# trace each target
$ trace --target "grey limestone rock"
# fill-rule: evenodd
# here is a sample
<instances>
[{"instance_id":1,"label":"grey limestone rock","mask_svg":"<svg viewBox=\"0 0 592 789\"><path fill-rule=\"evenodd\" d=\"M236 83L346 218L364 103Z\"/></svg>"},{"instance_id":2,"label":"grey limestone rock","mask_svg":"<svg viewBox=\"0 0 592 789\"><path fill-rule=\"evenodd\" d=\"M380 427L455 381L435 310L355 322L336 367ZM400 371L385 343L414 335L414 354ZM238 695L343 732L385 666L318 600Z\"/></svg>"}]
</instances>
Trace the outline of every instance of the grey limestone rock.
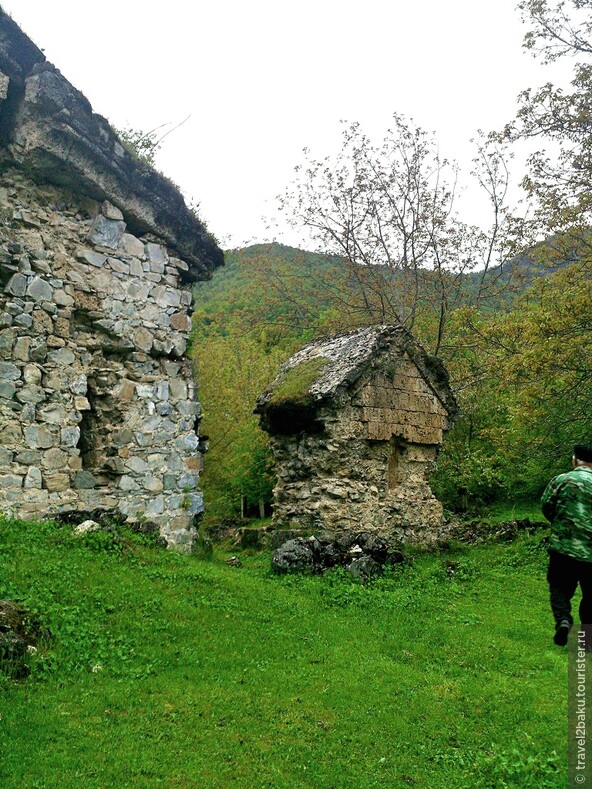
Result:
<instances>
[{"instance_id":1,"label":"grey limestone rock","mask_svg":"<svg viewBox=\"0 0 592 789\"><path fill-rule=\"evenodd\" d=\"M119 245L126 228L125 222L108 218L102 215L98 215L94 220L88 235L88 240L92 245L105 247L116 250Z\"/></svg>"},{"instance_id":2,"label":"grey limestone rock","mask_svg":"<svg viewBox=\"0 0 592 789\"><path fill-rule=\"evenodd\" d=\"M26 292L27 296L37 302L50 302L53 296L53 289L49 283L38 277L34 277L28 286Z\"/></svg>"},{"instance_id":3,"label":"grey limestone rock","mask_svg":"<svg viewBox=\"0 0 592 789\"><path fill-rule=\"evenodd\" d=\"M354 558L348 566L347 564L346 571L352 576L362 582L366 582L382 573L382 567L370 556L364 555L357 558Z\"/></svg>"},{"instance_id":4,"label":"grey limestone rock","mask_svg":"<svg viewBox=\"0 0 592 789\"><path fill-rule=\"evenodd\" d=\"M309 571L313 570L313 548L311 542L302 538L296 538L287 541L273 552L272 559L272 566L273 570L279 573L287 573Z\"/></svg>"},{"instance_id":5,"label":"grey limestone rock","mask_svg":"<svg viewBox=\"0 0 592 789\"><path fill-rule=\"evenodd\" d=\"M19 367L10 362L0 362L0 380L5 381L15 381L21 378L21 371Z\"/></svg>"},{"instance_id":6,"label":"grey limestone rock","mask_svg":"<svg viewBox=\"0 0 592 789\"><path fill-rule=\"evenodd\" d=\"M0 397L8 400L12 399L16 391L16 385L10 381L5 382L0 382Z\"/></svg>"},{"instance_id":7,"label":"grey limestone rock","mask_svg":"<svg viewBox=\"0 0 592 789\"><path fill-rule=\"evenodd\" d=\"M15 273L6 285L6 291L12 295L19 297L24 297L27 289L27 277L20 273Z\"/></svg>"},{"instance_id":8,"label":"grey limestone rock","mask_svg":"<svg viewBox=\"0 0 592 789\"><path fill-rule=\"evenodd\" d=\"M31 466L28 470L26 475L24 479L24 483L23 485L25 489L42 489L42 474L40 469L36 467Z\"/></svg>"},{"instance_id":9,"label":"grey limestone rock","mask_svg":"<svg viewBox=\"0 0 592 789\"><path fill-rule=\"evenodd\" d=\"M90 489L94 488L96 484L96 480L94 476L90 471L85 470L75 473L73 481L74 487L78 489Z\"/></svg>"},{"instance_id":10,"label":"grey limestone rock","mask_svg":"<svg viewBox=\"0 0 592 789\"><path fill-rule=\"evenodd\" d=\"M81 259L84 260L93 266L99 268L103 267L108 257L104 254L89 250L82 252L81 255Z\"/></svg>"},{"instance_id":11,"label":"grey limestone rock","mask_svg":"<svg viewBox=\"0 0 592 789\"><path fill-rule=\"evenodd\" d=\"M16 397L21 403L41 403L46 399L46 395L44 389L35 385L27 385L18 390Z\"/></svg>"}]
</instances>

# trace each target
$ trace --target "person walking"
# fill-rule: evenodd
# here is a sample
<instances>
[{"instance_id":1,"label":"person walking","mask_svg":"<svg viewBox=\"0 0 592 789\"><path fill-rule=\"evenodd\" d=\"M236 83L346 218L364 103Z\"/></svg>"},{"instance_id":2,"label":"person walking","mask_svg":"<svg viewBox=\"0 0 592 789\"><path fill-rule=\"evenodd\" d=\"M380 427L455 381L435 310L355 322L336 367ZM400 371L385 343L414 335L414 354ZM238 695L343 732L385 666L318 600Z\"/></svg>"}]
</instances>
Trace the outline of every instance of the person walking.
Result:
<instances>
[{"instance_id":1,"label":"person walking","mask_svg":"<svg viewBox=\"0 0 592 789\"><path fill-rule=\"evenodd\" d=\"M592 627L592 445L579 444L574 447L572 460L573 470L555 477L548 483L541 500L542 513L551 523L549 558L547 580L549 585L551 609L555 619L554 643L565 647L573 621L571 613L571 602L579 582L582 595L579 611L581 625Z\"/></svg>"}]
</instances>

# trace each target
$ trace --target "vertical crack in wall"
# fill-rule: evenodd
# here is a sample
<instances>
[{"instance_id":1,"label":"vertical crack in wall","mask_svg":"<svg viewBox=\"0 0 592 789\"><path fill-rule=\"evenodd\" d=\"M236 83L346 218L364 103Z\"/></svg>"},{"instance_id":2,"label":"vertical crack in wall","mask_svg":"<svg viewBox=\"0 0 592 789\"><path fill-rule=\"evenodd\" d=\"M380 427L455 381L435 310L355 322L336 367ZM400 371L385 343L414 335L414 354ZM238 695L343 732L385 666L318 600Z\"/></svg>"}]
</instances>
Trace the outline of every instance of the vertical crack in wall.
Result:
<instances>
[{"instance_id":1,"label":"vertical crack in wall","mask_svg":"<svg viewBox=\"0 0 592 789\"><path fill-rule=\"evenodd\" d=\"M387 480L387 487L390 492L398 487L405 481L407 468L406 459L407 447L404 441L394 438L391 442L390 452L388 461Z\"/></svg>"},{"instance_id":2,"label":"vertical crack in wall","mask_svg":"<svg viewBox=\"0 0 592 789\"><path fill-rule=\"evenodd\" d=\"M0 147L4 147L13 141L17 114L23 99L25 90L24 85L19 84L12 79L8 82L6 99L0 101Z\"/></svg>"}]
</instances>

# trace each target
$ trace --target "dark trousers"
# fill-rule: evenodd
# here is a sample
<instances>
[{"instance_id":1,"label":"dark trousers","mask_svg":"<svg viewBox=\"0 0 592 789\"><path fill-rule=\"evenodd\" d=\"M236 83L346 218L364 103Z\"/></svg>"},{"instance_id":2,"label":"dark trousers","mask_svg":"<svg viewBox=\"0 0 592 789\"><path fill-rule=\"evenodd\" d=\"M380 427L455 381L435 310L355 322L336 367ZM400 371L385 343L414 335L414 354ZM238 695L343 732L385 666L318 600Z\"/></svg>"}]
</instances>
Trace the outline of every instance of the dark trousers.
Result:
<instances>
[{"instance_id":1,"label":"dark trousers","mask_svg":"<svg viewBox=\"0 0 592 789\"><path fill-rule=\"evenodd\" d=\"M571 614L571 602L579 582L582 594L579 610L581 624L592 625L592 562L581 561L553 550L549 550L549 564L547 578L549 584L551 608L557 625L564 619L573 624L573 618Z\"/></svg>"}]
</instances>

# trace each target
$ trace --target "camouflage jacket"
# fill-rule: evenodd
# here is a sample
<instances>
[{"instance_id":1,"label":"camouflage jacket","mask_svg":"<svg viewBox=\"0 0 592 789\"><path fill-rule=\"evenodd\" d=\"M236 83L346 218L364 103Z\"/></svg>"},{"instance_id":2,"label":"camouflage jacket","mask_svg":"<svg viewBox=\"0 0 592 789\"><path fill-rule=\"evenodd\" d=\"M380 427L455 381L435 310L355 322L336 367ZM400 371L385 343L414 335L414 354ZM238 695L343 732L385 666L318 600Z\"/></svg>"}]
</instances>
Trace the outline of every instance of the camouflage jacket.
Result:
<instances>
[{"instance_id":1,"label":"camouflage jacket","mask_svg":"<svg viewBox=\"0 0 592 789\"><path fill-rule=\"evenodd\" d=\"M580 466L569 472L559 475L551 480L544 491L541 501L543 514L551 523L550 548L580 560L592 562L592 467Z\"/></svg>"}]
</instances>

